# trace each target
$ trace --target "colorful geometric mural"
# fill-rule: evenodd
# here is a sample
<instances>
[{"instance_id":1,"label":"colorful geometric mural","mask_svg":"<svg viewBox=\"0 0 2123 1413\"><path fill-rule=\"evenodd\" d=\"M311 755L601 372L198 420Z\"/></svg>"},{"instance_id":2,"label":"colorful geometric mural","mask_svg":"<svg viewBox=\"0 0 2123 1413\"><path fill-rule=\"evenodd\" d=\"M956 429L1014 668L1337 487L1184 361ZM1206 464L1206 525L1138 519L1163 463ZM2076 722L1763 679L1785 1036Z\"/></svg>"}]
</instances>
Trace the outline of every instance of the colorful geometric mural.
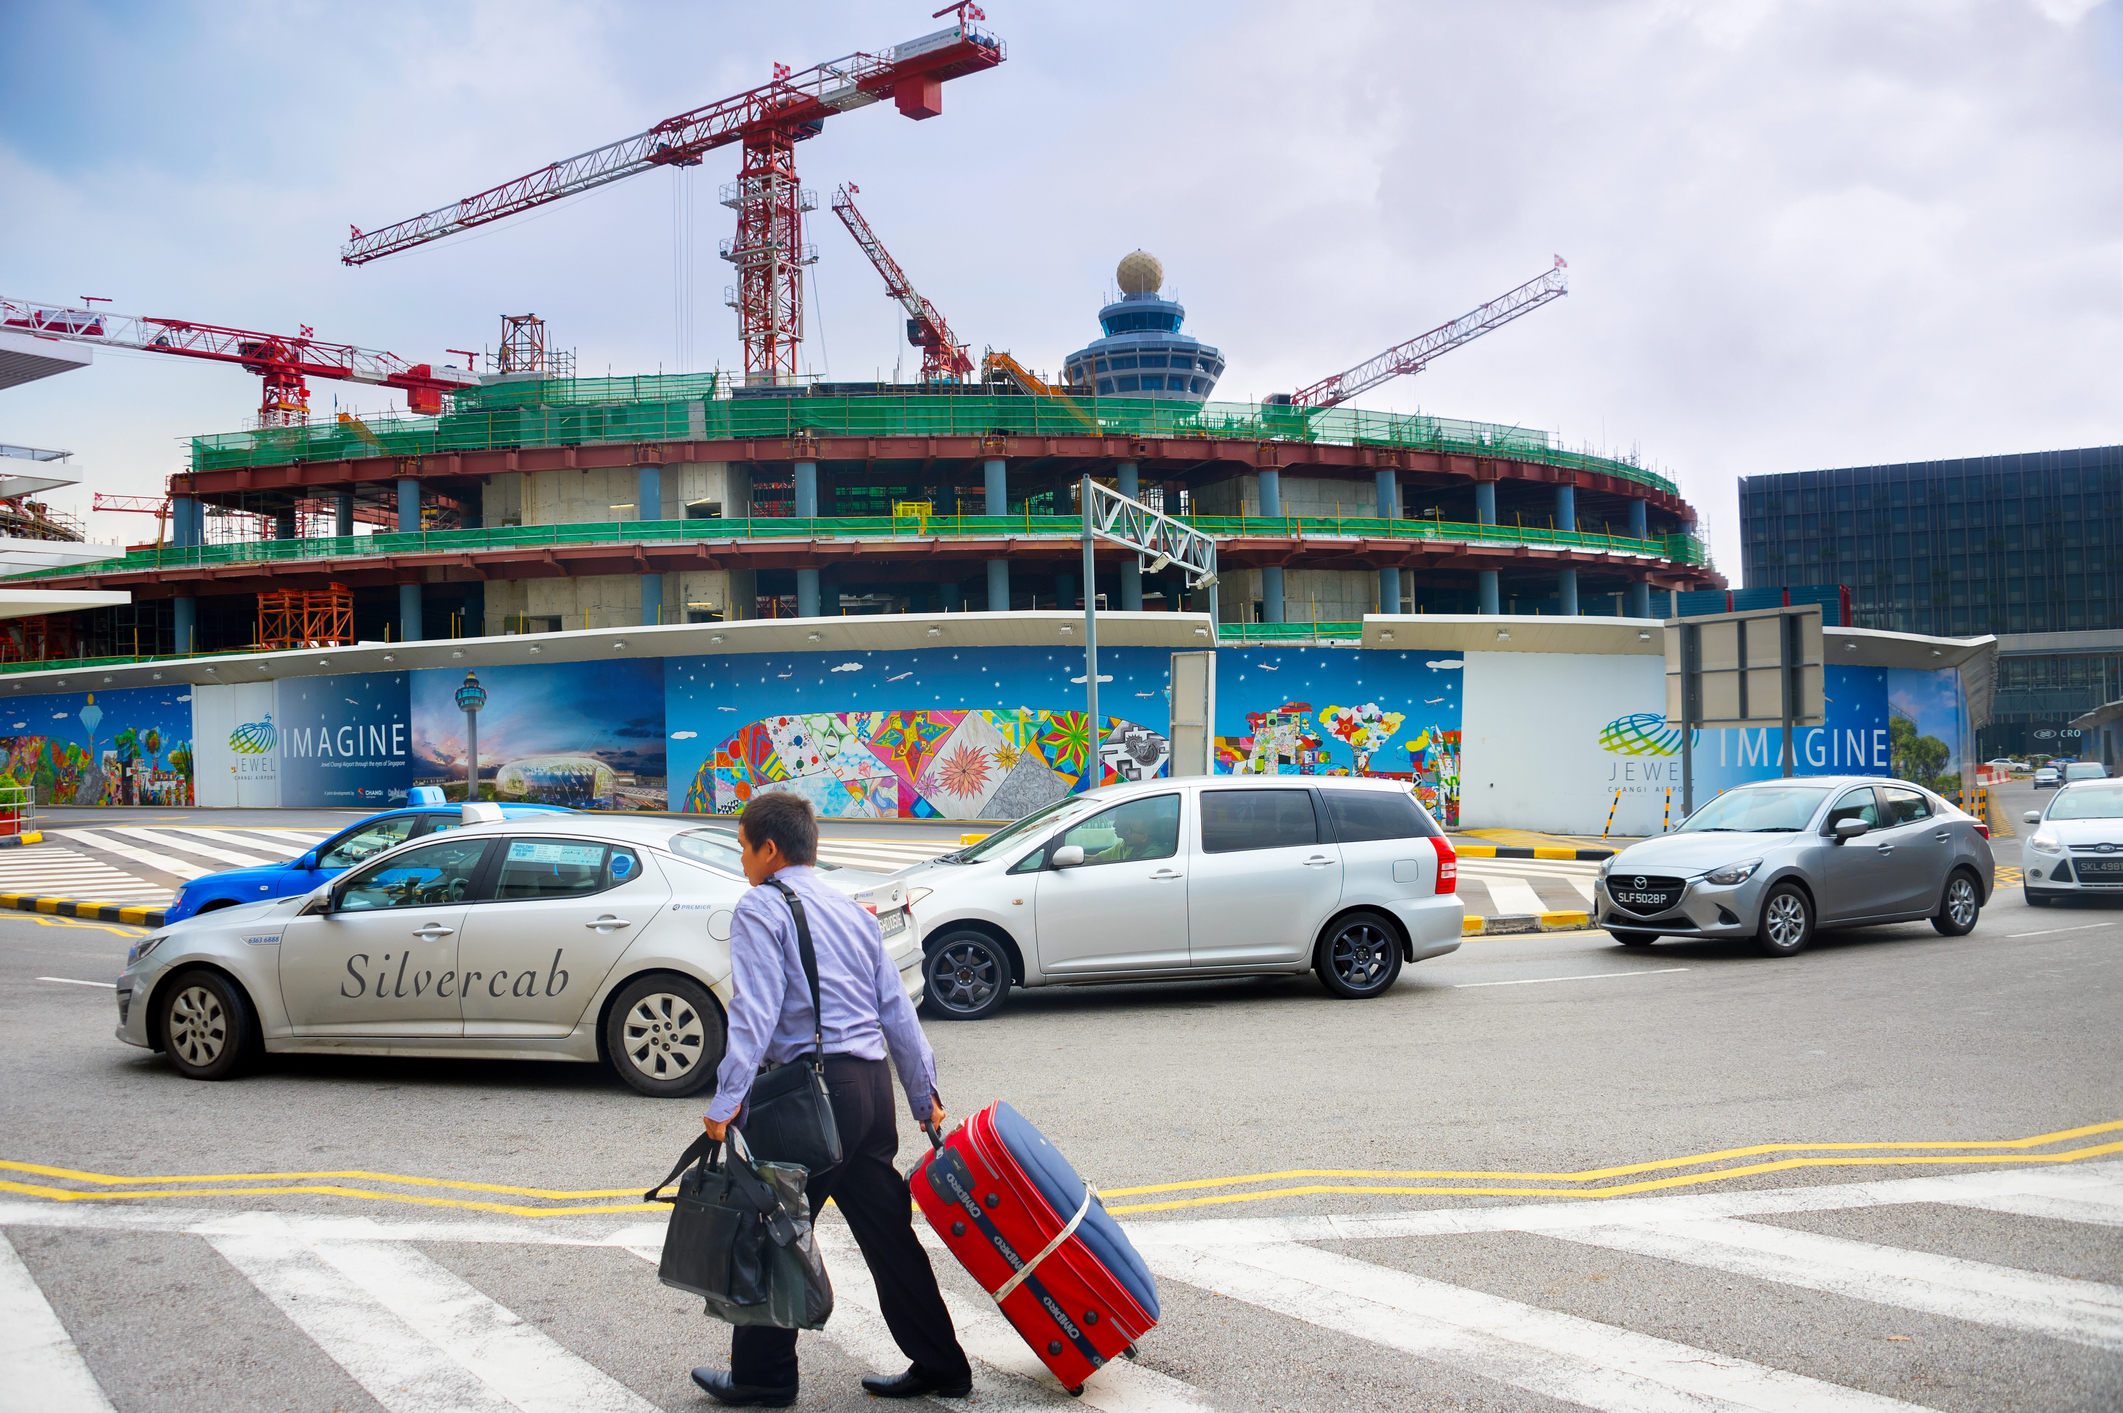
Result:
<instances>
[{"instance_id":1,"label":"colorful geometric mural","mask_svg":"<svg viewBox=\"0 0 2123 1413\"><path fill-rule=\"evenodd\" d=\"M734 814L756 793L781 790L806 797L822 818L1015 819L1091 784L1157 777L1169 766L1169 744L1162 732L1109 716L1101 744L1099 780L1088 778L1089 735L1085 713L1020 708L1013 710L927 710L815 713L771 717L749 723L710 752L696 773L682 807L688 812Z\"/></svg>"}]
</instances>

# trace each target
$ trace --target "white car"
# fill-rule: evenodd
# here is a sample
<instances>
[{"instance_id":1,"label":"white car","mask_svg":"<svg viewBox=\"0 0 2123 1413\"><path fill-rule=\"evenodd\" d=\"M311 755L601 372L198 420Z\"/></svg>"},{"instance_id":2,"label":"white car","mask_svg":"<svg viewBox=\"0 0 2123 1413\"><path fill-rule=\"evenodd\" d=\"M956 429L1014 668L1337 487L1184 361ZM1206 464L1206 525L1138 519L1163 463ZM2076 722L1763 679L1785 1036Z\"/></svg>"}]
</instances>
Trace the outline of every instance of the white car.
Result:
<instances>
[{"instance_id":1,"label":"white car","mask_svg":"<svg viewBox=\"0 0 2123 1413\"><path fill-rule=\"evenodd\" d=\"M2025 842L2023 882L2027 903L2043 907L2065 897L2123 896L2123 782L2094 780L2064 784L2048 801L2046 811L2028 811L2022 822L2037 826Z\"/></svg>"},{"instance_id":2,"label":"white car","mask_svg":"<svg viewBox=\"0 0 2123 1413\"><path fill-rule=\"evenodd\" d=\"M712 1083L725 1047L733 908L747 890L731 825L582 814L499 819L494 805L469 804L464 828L398 845L305 895L214 911L159 930L133 948L117 986L120 1040L165 1053L178 1073L197 1079L229 1078L263 1052L605 1061L636 1091L658 1097L686 1095ZM903 884L875 875L824 865L828 880L875 914L908 996L921 998L921 955Z\"/></svg>"},{"instance_id":3,"label":"white car","mask_svg":"<svg viewBox=\"0 0 2123 1413\"><path fill-rule=\"evenodd\" d=\"M2032 777L2033 788L2055 787L2060 784L2060 772L2055 766L2045 765L2035 770Z\"/></svg>"},{"instance_id":4,"label":"white car","mask_svg":"<svg viewBox=\"0 0 2123 1413\"><path fill-rule=\"evenodd\" d=\"M1464 921L1454 848L1405 784L1351 778L1246 776L1135 782L1099 788L1058 801L966 849L898 873L922 919L927 1007L938 1018L974 1020L994 1013L1012 987L1316 972L1330 993L1353 999L1383 994L1407 964L1458 949Z\"/></svg>"}]
</instances>

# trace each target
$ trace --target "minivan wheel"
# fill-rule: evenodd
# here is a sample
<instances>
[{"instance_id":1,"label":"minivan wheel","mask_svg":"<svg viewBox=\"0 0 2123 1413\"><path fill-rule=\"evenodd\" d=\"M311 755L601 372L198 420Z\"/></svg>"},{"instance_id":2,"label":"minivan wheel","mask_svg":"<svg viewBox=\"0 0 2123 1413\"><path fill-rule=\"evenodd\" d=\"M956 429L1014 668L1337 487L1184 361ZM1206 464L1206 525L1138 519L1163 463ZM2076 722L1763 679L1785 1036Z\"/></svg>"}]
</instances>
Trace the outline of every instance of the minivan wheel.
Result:
<instances>
[{"instance_id":1,"label":"minivan wheel","mask_svg":"<svg viewBox=\"0 0 2123 1413\"><path fill-rule=\"evenodd\" d=\"M951 931L928 945L924 966L924 1006L930 1015L939 1019L966 1021L983 1019L995 1013L1006 999L1012 978L1010 959L1002 946L986 934L970 930Z\"/></svg>"},{"instance_id":2,"label":"minivan wheel","mask_svg":"<svg viewBox=\"0 0 2123 1413\"><path fill-rule=\"evenodd\" d=\"M629 1087L649 1097L684 1097L713 1083L726 1049L725 1025L719 1008L703 986L682 975L665 973L640 977L623 988L614 999L606 1021L606 1050L611 1067Z\"/></svg>"},{"instance_id":3,"label":"minivan wheel","mask_svg":"<svg viewBox=\"0 0 2123 1413\"><path fill-rule=\"evenodd\" d=\"M1974 878L1964 871L1957 871L1947 880L1938 912L1930 919L1936 931L1945 936L1963 936L1974 930L1981 908L1980 892Z\"/></svg>"},{"instance_id":4,"label":"minivan wheel","mask_svg":"<svg viewBox=\"0 0 2123 1413\"><path fill-rule=\"evenodd\" d=\"M1397 931L1386 918L1374 912L1357 912L1340 919L1320 941L1315 956L1315 972L1329 993L1345 999L1368 999L1384 993L1398 978L1404 959Z\"/></svg>"},{"instance_id":5,"label":"minivan wheel","mask_svg":"<svg viewBox=\"0 0 2123 1413\"><path fill-rule=\"evenodd\" d=\"M1813 911L1809 898L1796 884L1784 883L1773 888L1763 903L1756 944L1762 954L1773 957L1787 957L1801 952L1810 943L1814 928Z\"/></svg>"},{"instance_id":6,"label":"minivan wheel","mask_svg":"<svg viewBox=\"0 0 2123 1413\"><path fill-rule=\"evenodd\" d=\"M242 989L222 973L201 969L182 972L162 989L154 1024L169 1062L181 1075L195 1080L216 1081L232 1077L248 1065L258 1051L250 1005Z\"/></svg>"}]
</instances>

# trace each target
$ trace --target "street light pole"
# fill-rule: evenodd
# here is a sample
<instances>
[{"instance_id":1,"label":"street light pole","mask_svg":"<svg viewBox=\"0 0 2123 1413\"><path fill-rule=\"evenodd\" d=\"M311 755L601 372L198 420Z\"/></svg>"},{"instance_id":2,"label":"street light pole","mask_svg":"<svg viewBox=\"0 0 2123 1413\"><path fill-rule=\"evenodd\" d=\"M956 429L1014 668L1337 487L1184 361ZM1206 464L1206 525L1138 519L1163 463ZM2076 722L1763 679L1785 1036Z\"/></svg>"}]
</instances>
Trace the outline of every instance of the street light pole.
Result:
<instances>
[{"instance_id":1,"label":"street light pole","mask_svg":"<svg viewBox=\"0 0 2123 1413\"><path fill-rule=\"evenodd\" d=\"M1102 738L1099 720L1095 565L1092 526L1092 481L1086 473L1081 479L1082 533L1082 580L1084 588L1086 676L1090 760L1087 768L1097 770Z\"/></svg>"},{"instance_id":2,"label":"street light pole","mask_svg":"<svg viewBox=\"0 0 2123 1413\"><path fill-rule=\"evenodd\" d=\"M477 714L487 701L487 693L477 680L475 672L468 671L465 681L455 692L456 703L465 712L467 733L467 803L477 801L479 765L477 733Z\"/></svg>"}]
</instances>

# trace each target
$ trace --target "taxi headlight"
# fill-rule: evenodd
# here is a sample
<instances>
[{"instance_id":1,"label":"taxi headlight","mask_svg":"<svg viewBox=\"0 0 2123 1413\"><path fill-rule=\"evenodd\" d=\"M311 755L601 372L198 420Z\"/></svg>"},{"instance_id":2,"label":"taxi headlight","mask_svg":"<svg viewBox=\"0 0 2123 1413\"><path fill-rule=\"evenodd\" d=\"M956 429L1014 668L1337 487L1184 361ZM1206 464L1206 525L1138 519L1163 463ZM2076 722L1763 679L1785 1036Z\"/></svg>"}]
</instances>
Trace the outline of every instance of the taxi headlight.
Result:
<instances>
[{"instance_id":1,"label":"taxi headlight","mask_svg":"<svg viewBox=\"0 0 2123 1413\"><path fill-rule=\"evenodd\" d=\"M1712 871L1705 875L1705 881L1715 885L1726 886L1737 884L1746 880L1760 867L1763 860L1759 859L1728 865Z\"/></svg>"},{"instance_id":2,"label":"taxi headlight","mask_svg":"<svg viewBox=\"0 0 2123 1413\"><path fill-rule=\"evenodd\" d=\"M2042 833L2038 833L2030 838L2029 843L2030 847L2038 851L2048 853L2063 853L2063 846L2057 836Z\"/></svg>"},{"instance_id":3,"label":"taxi headlight","mask_svg":"<svg viewBox=\"0 0 2123 1413\"><path fill-rule=\"evenodd\" d=\"M923 887L914 887L906 890L905 897L906 904L910 908L934 892L933 888Z\"/></svg>"},{"instance_id":4,"label":"taxi headlight","mask_svg":"<svg viewBox=\"0 0 2123 1413\"><path fill-rule=\"evenodd\" d=\"M145 958L165 940L168 933L151 936L136 944L129 950L126 963L128 968Z\"/></svg>"}]
</instances>

